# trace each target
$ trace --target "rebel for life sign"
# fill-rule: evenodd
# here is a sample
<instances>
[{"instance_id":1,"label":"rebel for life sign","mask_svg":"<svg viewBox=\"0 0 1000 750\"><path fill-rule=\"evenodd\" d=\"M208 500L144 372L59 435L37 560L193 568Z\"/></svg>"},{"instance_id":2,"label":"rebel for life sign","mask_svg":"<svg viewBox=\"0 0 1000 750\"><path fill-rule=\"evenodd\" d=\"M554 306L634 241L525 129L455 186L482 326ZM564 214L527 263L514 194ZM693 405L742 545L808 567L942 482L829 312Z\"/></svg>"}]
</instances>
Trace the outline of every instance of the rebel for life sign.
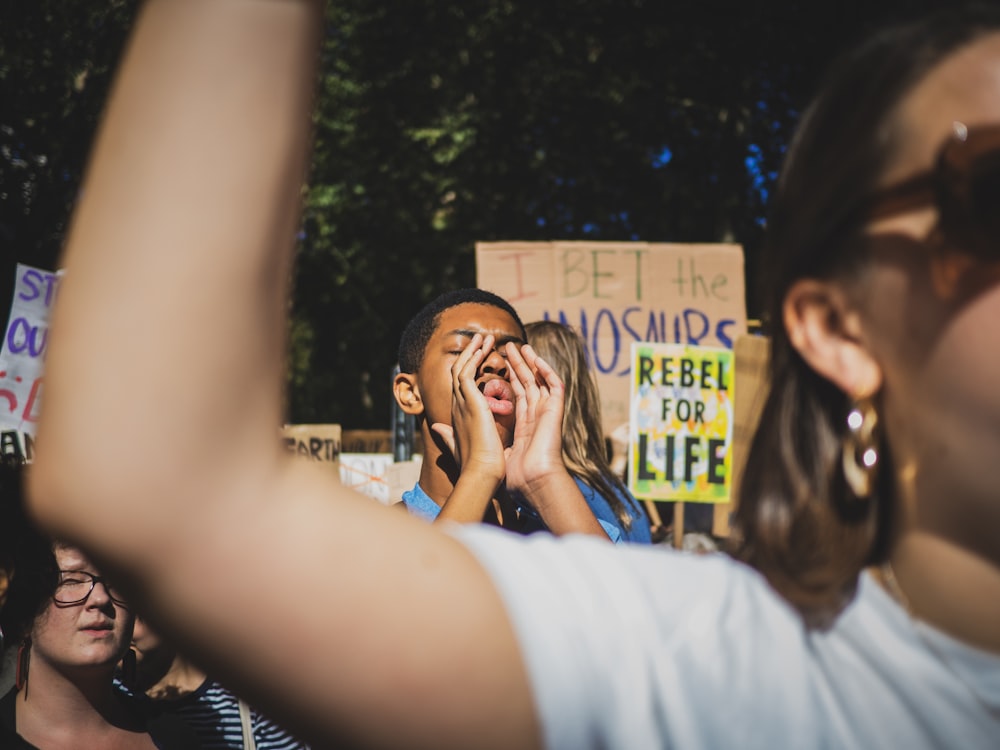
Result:
<instances>
[{"instance_id":1,"label":"rebel for life sign","mask_svg":"<svg viewBox=\"0 0 1000 750\"><path fill-rule=\"evenodd\" d=\"M736 337L746 332L744 267L742 247L734 244L682 244L631 242L568 242L534 243L500 242L476 244L477 285L510 301L525 323L536 320L555 320L571 325L583 336L600 391L605 434L609 434L629 420L630 348L632 342L664 342L731 349Z\"/></svg>"},{"instance_id":2,"label":"rebel for life sign","mask_svg":"<svg viewBox=\"0 0 1000 750\"><path fill-rule=\"evenodd\" d=\"M33 457L33 440L40 411L43 382L43 363L48 337L48 322L62 272L52 272L18 263L16 269L16 278L11 308L0 352L0 454L16 453L31 461Z\"/></svg>"},{"instance_id":3,"label":"rebel for life sign","mask_svg":"<svg viewBox=\"0 0 1000 750\"><path fill-rule=\"evenodd\" d=\"M733 375L733 353L729 349L671 344L633 343L632 347L631 405L628 484L633 494L642 499L719 503L728 502L731 484L734 411Z\"/></svg>"}]
</instances>

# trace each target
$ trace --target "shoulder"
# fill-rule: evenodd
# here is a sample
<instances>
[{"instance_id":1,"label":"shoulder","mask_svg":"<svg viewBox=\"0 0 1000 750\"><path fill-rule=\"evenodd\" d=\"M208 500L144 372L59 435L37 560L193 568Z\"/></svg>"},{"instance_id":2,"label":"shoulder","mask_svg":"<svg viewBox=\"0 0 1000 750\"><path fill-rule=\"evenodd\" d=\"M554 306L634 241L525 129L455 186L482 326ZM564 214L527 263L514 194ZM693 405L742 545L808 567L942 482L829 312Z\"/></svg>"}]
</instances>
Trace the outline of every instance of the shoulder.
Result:
<instances>
[{"instance_id":1,"label":"shoulder","mask_svg":"<svg viewBox=\"0 0 1000 750\"><path fill-rule=\"evenodd\" d=\"M253 719L253 732L258 750L309 750L309 746L301 742L267 717L260 714L252 709Z\"/></svg>"},{"instance_id":2,"label":"shoulder","mask_svg":"<svg viewBox=\"0 0 1000 750\"><path fill-rule=\"evenodd\" d=\"M601 609L601 601L627 602L634 610L645 609L663 627L679 619L678 606L684 604L724 609L728 616L749 617L770 616L799 625L799 616L767 583L757 571L723 554L694 555L664 547L616 546L580 537L558 538L543 536L511 539L488 528L468 526L451 532L470 549L487 570L502 593L513 597L515 607L519 598L546 597L564 590L574 593L581 587L600 594L587 596L580 605Z\"/></svg>"},{"instance_id":3,"label":"shoulder","mask_svg":"<svg viewBox=\"0 0 1000 750\"><path fill-rule=\"evenodd\" d=\"M488 571L503 600L522 652L549 745L562 748L597 744L622 747L660 746L665 738L678 747L734 743L725 733L730 724L723 722L713 737L678 734L693 718L703 716L710 706L745 701L744 689L764 700L786 705L794 684L800 685L804 629L798 615L756 572L724 555L696 555L646 546L615 546L584 538L510 538L477 527L452 530ZM779 678L772 664L790 656L792 667ZM712 723L693 719L699 729Z\"/></svg>"},{"instance_id":4,"label":"shoulder","mask_svg":"<svg viewBox=\"0 0 1000 750\"><path fill-rule=\"evenodd\" d=\"M603 495L594 487L578 476L573 475L574 480L590 509L614 541L651 544L652 539L648 519L635 498L627 490L623 492L615 487L615 495L633 519L631 528L627 530L623 527L608 498Z\"/></svg>"},{"instance_id":5,"label":"shoulder","mask_svg":"<svg viewBox=\"0 0 1000 750\"><path fill-rule=\"evenodd\" d=\"M402 503L411 514L433 521L440 514L441 508L430 496L425 493L418 483L412 490L403 492L402 497Z\"/></svg>"},{"instance_id":6,"label":"shoulder","mask_svg":"<svg viewBox=\"0 0 1000 750\"><path fill-rule=\"evenodd\" d=\"M189 718L201 717L207 721L215 721L222 722L239 721L239 700L232 692L219 683L211 679L207 679L199 688L188 696L182 708L183 713Z\"/></svg>"},{"instance_id":7,"label":"shoulder","mask_svg":"<svg viewBox=\"0 0 1000 750\"><path fill-rule=\"evenodd\" d=\"M788 628L800 628L802 619L767 583L757 571L723 554L696 555L667 548L629 545L615 546L581 537L559 538L540 536L509 538L484 527L469 527L450 531L481 561L514 615L532 619L536 608L555 609L570 607L564 619L584 618L578 622L582 633L600 633L599 623L612 623L615 606L630 612L629 627L641 626L667 635L672 629L689 627L694 611L704 617L718 615L716 624L726 619L745 625L749 620L772 620ZM543 631L550 627L538 622ZM547 620L548 614L536 619Z\"/></svg>"},{"instance_id":8,"label":"shoulder","mask_svg":"<svg viewBox=\"0 0 1000 750\"><path fill-rule=\"evenodd\" d=\"M961 735L964 747L994 748L1000 722L985 706L1000 703L995 685L1000 672L1000 657L975 651L909 619L866 574L861 577L857 596L828 630L808 629L800 616L757 571L722 554L695 555L661 547L615 546L586 538L518 537L483 528L465 527L451 530L483 564L502 598L520 648L549 747L677 747L948 747Z\"/></svg>"}]
</instances>

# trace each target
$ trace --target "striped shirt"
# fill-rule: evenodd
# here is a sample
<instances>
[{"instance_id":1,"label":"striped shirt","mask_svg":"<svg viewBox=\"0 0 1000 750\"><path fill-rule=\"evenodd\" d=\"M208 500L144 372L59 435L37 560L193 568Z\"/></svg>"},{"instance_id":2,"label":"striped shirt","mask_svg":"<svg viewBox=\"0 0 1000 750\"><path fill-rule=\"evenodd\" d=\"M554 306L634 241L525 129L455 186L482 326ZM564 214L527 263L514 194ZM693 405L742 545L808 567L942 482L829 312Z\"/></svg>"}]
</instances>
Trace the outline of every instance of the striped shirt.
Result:
<instances>
[{"instance_id":1,"label":"striped shirt","mask_svg":"<svg viewBox=\"0 0 1000 750\"><path fill-rule=\"evenodd\" d=\"M196 690L179 698L151 701L160 712L177 716L195 731L204 750L243 750L243 732L238 699L234 694L215 681L208 679ZM251 727L258 750L309 750L309 746L295 738L268 718L251 708ZM116 681L118 688L128 690Z\"/></svg>"}]
</instances>

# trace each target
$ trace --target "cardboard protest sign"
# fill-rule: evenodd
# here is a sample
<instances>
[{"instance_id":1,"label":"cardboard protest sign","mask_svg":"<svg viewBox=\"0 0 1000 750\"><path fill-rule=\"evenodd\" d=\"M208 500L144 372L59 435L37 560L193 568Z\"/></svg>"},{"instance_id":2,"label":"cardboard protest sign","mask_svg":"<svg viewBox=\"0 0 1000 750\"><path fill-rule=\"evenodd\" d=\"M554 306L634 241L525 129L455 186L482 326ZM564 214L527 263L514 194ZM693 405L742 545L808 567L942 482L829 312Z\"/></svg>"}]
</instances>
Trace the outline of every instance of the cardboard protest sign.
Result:
<instances>
[{"instance_id":1,"label":"cardboard protest sign","mask_svg":"<svg viewBox=\"0 0 1000 750\"><path fill-rule=\"evenodd\" d=\"M712 532L715 537L727 537L730 532L730 517L737 507L738 494L747 460L750 442L757 427L769 389L768 366L770 354L770 338L756 334L746 334L738 337L734 343L733 351L734 387L738 397L734 399L733 443L732 454L732 476L729 503L715 505Z\"/></svg>"},{"instance_id":2,"label":"cardboard protest sign","mask_svg":"<svg viewBox=\"0 0 1000 750\"><path fill-rule=\"evenodd\" d=\"M360 430L344 429L342 433L339 463L340 478L343 484L384 504L388 504L400 498L392 498L388 475L394 459L392 448L392 430Z\"/></svg>"},{"instance_id":3,"label":"cardboard protest sign","mask_svg":"<svg viewBox=\"0 0 1000 750\"><path fill-rule=\"evenodd\" d=\"M9 316L0 350L0 453L20 455L30 462L33 458L35 430L40 413L43 384L43 363L47 345L49 316L55 301L62 272L52 272L18 263L16 270L15 286Z\"/></svg>"},{"instance_id":4,"label":"cardboard protest sign","mask_svg":"<svg viewBox=\"0 0 1000 750\"><path fill-rule=\"evenodd\" d=\"M343 484L384 504L390 504L390 490L386 475L388 469L393 463L393 456L391 452L384 453L342 452L339 459L340 478Z\"/></svg>"},{"instance_id":5,"label":"cardboard protest sign","mask_svg":"<svg viewBox=\"0 0 1000 750\"><path fill-rule=\"evenodd\" d=\"M341 435L342 455L346 453L363 453L367 454L376 453L392 453L392 432L388 430L369 429L365 430L351 429L343 429Z\"/></svg>"},{"instance_id":6,"label":"cardboard protest sign","mask_svg":"<svg viewBox=\"0 0 1000 750\"><path fill-rule=\"evenodd\" d=\"M281 439L287 450L297 455L310 460L337 465L341 450L341 426L337 424L299 424L297 425L284 425L281 429Z\"/></svg>"},{"instance_id":7,"label":"cardboard protest sign","mask_svg":"<svg viewBox=\"0 0 1000 750\"><path fill-rule=\"evenodd\" d=\"M762 410L769 390L768 363L770 355L770 337L758 335L743 335L736 340L734 350L734 383L739 396L736 400L734 416L733 445L733 510L735 510L735 496L741 482L752 437L757 428Z\"/></svg>"},{"instance_id":8,"label":"cardboard protest sign","mask_svg":"<svg viewBox=\"0 0 1000 750\"><path fill-rule=\"evenodd\" d=\"M746 331L744 268L742 247L735 244L677 244L634 242L569 242L533 243L503 242L476 244L477 285L507 299L526 323L537 319L557 320L572 326L583 336L601 394L604 431L608 435L629 419L630 346L635 340L731 348L736 337Z\"/></svg>"},{"instance_id":9,"label":"cardboard protest sign","mask_svg":"<svg viewBox=\"0 0 1000 750\"><path fill-rule=\"evenodd\" d=\"M731 481L734 403L733 354L728 349L677 344L633 343L631 347L632 371L628 485L633 494L642 499L721 503L729 501Z\"/></svg>"}]
</instances>

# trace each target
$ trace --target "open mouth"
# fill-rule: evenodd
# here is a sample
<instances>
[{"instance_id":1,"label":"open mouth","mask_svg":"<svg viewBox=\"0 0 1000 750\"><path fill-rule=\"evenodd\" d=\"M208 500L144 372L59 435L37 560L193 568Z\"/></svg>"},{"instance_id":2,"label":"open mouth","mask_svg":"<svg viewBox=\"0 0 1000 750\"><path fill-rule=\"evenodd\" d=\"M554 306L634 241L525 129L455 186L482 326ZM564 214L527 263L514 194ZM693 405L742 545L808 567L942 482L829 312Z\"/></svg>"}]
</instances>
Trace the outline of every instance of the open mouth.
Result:
<instances>
[{"instance_id":1,"label":"open mouth","mask_svg":"<svg viewBox=\"0 0 1000 750\"><path fill-rule=\"evenodd\" d=\"M513 390L508 382L501 378L492 378L481 385L481 390L486 398L488 407L494 415L511 415L514 410L514 397Z\"/></svg>"},{"instance_id":2,"label":"open mouth","mask_svg":"<svg viewBox=\"0 0 1000 750\"><path fill-rule=\"evenodd\" d=\"M107 623L98 623L85 626L81 628L82 631L90 634L99 635L104 635L114 630L113 624Z\"/></svg>"}]
</instances>

